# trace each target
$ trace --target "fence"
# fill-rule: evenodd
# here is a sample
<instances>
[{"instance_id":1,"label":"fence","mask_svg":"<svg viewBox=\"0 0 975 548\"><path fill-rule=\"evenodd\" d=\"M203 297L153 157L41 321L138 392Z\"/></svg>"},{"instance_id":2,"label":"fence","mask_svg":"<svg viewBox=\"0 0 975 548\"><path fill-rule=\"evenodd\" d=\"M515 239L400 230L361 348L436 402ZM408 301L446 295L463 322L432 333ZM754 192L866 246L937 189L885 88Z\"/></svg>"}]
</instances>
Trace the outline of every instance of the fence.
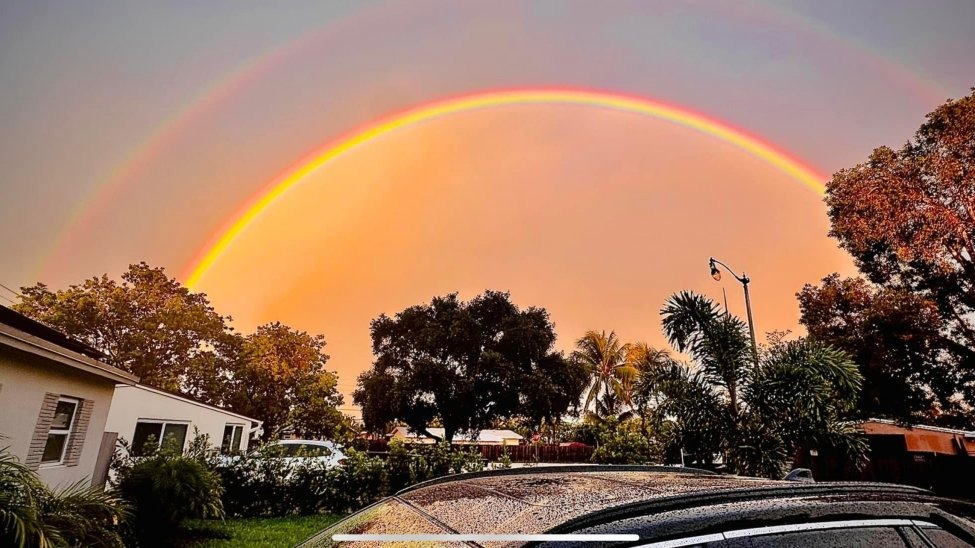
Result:
<instances>
[{"instance_id":1,"label":"fence","mask_svg":"<svg viewBox=\"0 0 975 548\"><path fill-rule=\"evenodd\" d=\"M523 463L539 462L544 463L590 463L594 449L592 446L567 446L535 444L532 445L511 445L507 446L493 445L482 445L473 447L480 450L482 458L488 462L499 461L506 448L512 462ZM388 452L388 443L384 440L370 440L367 449L370 454L382 456ZM455 446L469 451L473 446L463 445Z\"/></svg>"},{"instance_id":2,"label":"fence","mask_svg":"<svg viewBox=\"0 0 975 548\"><path fill-rule=\"evenodd\" d=\"M586 463L591 462L592 455L594 448L590 446L563 446L534 444L536 445L498 446L480 446L481 452L483 458L490 462L499 460L506 447L512 462L575 463Z\"/></svg>"},{"instance_id":3,"label":"fence","mask_svg":"<svg viewBox=\"0 0 975 548\"><path fill-rule=\"evenodd\" d=\"M935 453L906 452L902 437L871 436L869 440L871 448L870 460L864 468L858 470L845 456L834 451L822 450L815 457L805 453L798 455L796 466L810 468L816 481L864 481L905 484L929 489L940 495L971 498L975 492L975 458L964 455L946 455Z\"/></svg>"}]
</instances>

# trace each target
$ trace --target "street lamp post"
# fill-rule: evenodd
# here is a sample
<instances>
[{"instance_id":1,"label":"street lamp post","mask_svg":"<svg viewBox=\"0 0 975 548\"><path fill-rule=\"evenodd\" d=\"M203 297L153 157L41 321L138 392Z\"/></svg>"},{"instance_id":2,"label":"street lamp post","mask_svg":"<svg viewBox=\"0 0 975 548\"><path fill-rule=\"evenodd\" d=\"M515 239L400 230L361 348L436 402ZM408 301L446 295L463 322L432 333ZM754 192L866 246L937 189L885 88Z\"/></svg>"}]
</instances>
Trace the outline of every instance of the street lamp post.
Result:
<instances>
[{"instance_id":1,"label":"street lamp post","mask_svg":"<svg viewBox=\"0 0 975 548\"><path fill-rule=\"evenodd\" d=\"M720 265L726 269L737 280L743 285L746 308L749 329L751 340L753 357L756 367L758 364L758 357L757 346L750 300L749 290L748 285L751 281L743 271L740 277L726 264L712 257L709 260L710 273L713 279L717 281L721 280L721 273L717 266Z\"/></svg>"}]
</instances>

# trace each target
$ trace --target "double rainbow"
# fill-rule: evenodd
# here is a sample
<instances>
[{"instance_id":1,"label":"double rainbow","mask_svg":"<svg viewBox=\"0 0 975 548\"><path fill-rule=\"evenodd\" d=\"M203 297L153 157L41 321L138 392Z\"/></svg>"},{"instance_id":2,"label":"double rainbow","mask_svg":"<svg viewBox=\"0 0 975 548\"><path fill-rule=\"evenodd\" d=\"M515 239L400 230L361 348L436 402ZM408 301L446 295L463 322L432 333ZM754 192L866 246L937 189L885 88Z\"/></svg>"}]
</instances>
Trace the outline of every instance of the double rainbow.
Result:
<instances>
[{"instance_id":1,"label":"double rainbow","mask_svg":"<svg viewBox=\"0 0 975 548\"><path fill-rule=\"evenodd\" d=\"M297 163L252 196L208 242L185 268L183 277L187 287L193 289L220 258L261 214L283 195L306 180L310 175L351 150L393 132L438 118L468 111L502 106L547 104L585 106L644 115L698 131L735 146L773 166L816 193L823 193L825 177L807 165L763 140L700 113L659 101L612 92L592 90L533 88L482 92L428 103L367 124L327 144L305 159Z\"/></svg>"}]
</instances>

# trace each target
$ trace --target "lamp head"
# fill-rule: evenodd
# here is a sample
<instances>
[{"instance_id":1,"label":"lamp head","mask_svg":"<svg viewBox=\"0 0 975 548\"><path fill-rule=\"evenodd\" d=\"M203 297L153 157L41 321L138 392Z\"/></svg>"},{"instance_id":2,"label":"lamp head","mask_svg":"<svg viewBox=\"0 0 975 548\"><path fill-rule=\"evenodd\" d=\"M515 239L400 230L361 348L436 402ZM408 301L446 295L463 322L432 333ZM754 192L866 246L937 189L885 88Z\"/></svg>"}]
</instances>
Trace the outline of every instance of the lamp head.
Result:
<instances>
[{"instance_id":1,"label":"lamp head","mask_svg":"<svg viewBox=\"0 0 975 548\"><path fill-rule=\"evenodd\" d=\"M710 273L712 277L715 281L721 281L721 275L720 271L717 267L713 258L712 257L709 261Z\"/></svg>"}]
</instances>

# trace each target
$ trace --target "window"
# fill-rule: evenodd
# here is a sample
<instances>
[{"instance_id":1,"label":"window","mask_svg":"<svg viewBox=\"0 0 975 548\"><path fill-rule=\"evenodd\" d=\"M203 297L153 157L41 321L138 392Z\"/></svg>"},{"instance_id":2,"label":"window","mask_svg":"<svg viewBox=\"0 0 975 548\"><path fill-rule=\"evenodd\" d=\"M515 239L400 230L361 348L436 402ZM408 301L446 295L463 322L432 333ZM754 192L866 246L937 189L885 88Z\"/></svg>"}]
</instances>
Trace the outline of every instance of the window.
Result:
<instances>
[{"instance_id":1,"label":"window","mask_svg":"<svg viewBox=\"0 0 975 548\"><path fill-rule=\"evenodd\" d=\"M860 527L854 528L787 532L783 533L757 536L740 537L723 540L709 545L724 548L757 548L792 547L799 548L836 547L840 546L869 548L881 546L888 547L906 546L905 542L894 527Z\"/></svg>"},{"instance_id":2,"label":"window","mask_svg":"<svg viewBox=\"0 0 975 548\"><path fill-rule=\"evenodd\" d=\"M953 534L932 524L925 524L920 527L921 533L935 546L942 548L946 548L967 547L971 546L969 543L959 538Z\"/></svg>"},{"instance_id":3,"label":"window","mask_svg":"<svg viewBox=\"0 0 975 548\"><path fill-rule=\"evenodd\" d=\"M227 424L225 427L221 447L221 453L225 454L236 453L241 450L241 443L243 432L243 425L237 424Z\"/></svg>"},{"instance_id":4,"label":"window","mask_svg":"<svg viewBox=\"0 0 975 548\"><path fill-rule=\"evenodd\" d=\"M272 447L273 455L280 457L326 457L332 454L332 451L327 447L315 444L293 443L279 443Z\"/></svg>"},{"instance_id":5,"label":"window","mask_svg":"<svg viewBox=\"0 0 975 548\"><path fill-rule=\"evenodd\" d=\"M158 421L138 421L132 440L132 450L134 456L144 456L163 446L169 447L182 452L188 430L188 423L181 423Z\"/></svg>"},{"instance_id":6,"label":"window","mask_svg":"<svg viewBox=\"0 0 975 548\"><path fill-rule=\"evenodd\" d=\"M59 398L55 410L54 417L50 426L41 459L41 463L59 463L63 462L68 439L73 428L79 401L67 398Z\"/></svg>"},{"instance_id":7,"label":"window","mask_svg":"<svg viewBox=\"0 0 975 548\"><path fill-rule=\"evenodd\" d=\"M906 519L874 519L803 523L747 528L643 544L640 548L665 548L706 546L710 548L775 548L779 547L810 548L845 546L870 548L874 546L909 547L908 540L900 533L908 528L932 526L929 522Z\"/></svg>"}]
</instances>

